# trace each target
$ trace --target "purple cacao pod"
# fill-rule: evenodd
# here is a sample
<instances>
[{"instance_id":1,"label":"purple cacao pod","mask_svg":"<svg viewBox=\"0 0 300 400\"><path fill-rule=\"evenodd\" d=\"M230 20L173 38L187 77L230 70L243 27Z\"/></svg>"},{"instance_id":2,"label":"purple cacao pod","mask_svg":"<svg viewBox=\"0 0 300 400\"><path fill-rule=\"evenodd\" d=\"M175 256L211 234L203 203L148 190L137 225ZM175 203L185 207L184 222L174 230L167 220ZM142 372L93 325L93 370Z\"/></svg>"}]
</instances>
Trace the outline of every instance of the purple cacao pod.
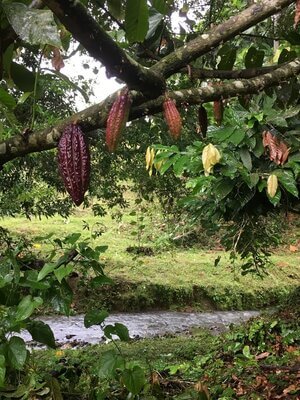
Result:
<instances>
[{"instance_id":1,"label":"purple cacao pod","mask_svg":"<svg viewBox=\"0 0 300 400\"><path fill-rule=\"evenodd\" d=\"M110 110L107 121L106 132L106 144L110 152L114 152L116 150L120 137L128 119L131 104L131 100L128 89L124 89L121 93L116 99L113 104Z\"/></svg>"},{"instance_id":2,"label":"purple cacao pod","mask_svg":"<svg viewBox=\"0 0 300 400\"><path fill-rule=\"evenodd\" d=\"M80 127L75 124L70 124L65 129L60 139L58 146L58 160L59 170L63 180L65 188L70 195L75 204L78 206L83 202L85 193L88 188L90 175L90 152L83 133Z\"/></svg>"}]
</instances>

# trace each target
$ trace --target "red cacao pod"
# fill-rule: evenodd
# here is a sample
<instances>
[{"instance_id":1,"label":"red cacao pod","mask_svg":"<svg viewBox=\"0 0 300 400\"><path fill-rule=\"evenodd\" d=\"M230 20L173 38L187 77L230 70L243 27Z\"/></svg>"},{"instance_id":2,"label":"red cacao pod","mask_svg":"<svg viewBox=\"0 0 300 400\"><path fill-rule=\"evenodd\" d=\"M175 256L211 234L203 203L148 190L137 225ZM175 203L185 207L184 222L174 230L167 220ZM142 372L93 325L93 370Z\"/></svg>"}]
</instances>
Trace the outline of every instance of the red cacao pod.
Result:
<instances>
[{"instance_id":1,"label":"red cacao pod","mask_svg":"<svg viewBox=\"0 0 300 400\"><path fill-rule=\"evenodd\" d=\"M106 144L110 152L114 152L116 149L122 132L128 120L129 110L130 110L131 100L128 89L125 89L116 99L113 104L110 110L107 121L106 132Z\"/></svg>"},{"instance_id":2,"label":"red cacao pod","mask_svg":"<svg viewBox=\"0 0 300 400\"><path fill-rule=\"evenodd\" d=\"M202 105L201 105L198 110L198 120L201 134L204 139L206 136L208 125L208 121L207 112L204 106Z\"/></svg>"},{"instance_id":3,"label":"red cacao pod","mask_svg":"<svg viewBox=\"0 0 300 400\"><path fill-rule=\"evenodd\" d=\"M223 104L222 100L216 100L213 105L214 117L217 124L218 125L220 126L222 122L223 118L224 107Z\"/></svg>"},{"instance_id":4,"label":"red cacao pod","mask_svg":"<svg viewBox=\"0 0 300 400\"><path fill-rule=\"evenodd\" d=\"M163 104L164 114L165 119L167 124L169 128L170 135L176 140L178 139L181 133L182 126L182 122L180 114L177 108L175 103L172 99L168 98L167 97Z\"/></svg>"},{"instance_id":5,"label":"red cacao pod","mask_svg":"<svg viewBox=\"0 0 300 400\"><path fill-rule=\"evenodd\" d=\"M74 123L66 127L60 139L58 146L58 162L60 173L67 191L76 205L78 206L83 202L85 193L88 188L90 173L90 152L83 133L80 127Z\"/></svg>"}]
</instances>

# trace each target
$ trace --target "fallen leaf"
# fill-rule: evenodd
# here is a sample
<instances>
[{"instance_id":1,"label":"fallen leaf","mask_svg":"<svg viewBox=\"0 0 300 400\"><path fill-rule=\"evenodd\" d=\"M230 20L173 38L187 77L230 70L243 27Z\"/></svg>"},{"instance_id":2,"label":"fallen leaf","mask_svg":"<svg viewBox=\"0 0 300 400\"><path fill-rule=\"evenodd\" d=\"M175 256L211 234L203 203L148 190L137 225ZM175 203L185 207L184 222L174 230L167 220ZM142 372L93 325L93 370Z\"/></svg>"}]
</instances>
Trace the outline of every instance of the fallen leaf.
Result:
<instances>
[{"instance_id":1,"label":"fallen leaf","mask_svg":"<svg viewBox=\"0 0 300 400\"><path fill-rule=\"evenodd\" d=\"M262 353L261 353L255 356L256 361L257 360L261 360L266 358L271 354L268 352L264 352Z\"/></svg>"},{"instance_id":2,"label":"fallen leaf","mask_svg":"<svg viewBox=\"0 0 300 400\"><path fill-rule=\"evenodd\" d=\"M297 252L298 251L298 247L293 245L290 245L289 248L290 251L293 252Z\"/></svg>"},{"instance_id":3,"label":"fallen leaf","mask_svg":"<svg viewBox=\"0 0 300 400\"><path fill-rule=\"evenodd\" d=\"M300 390L300 386L295 386L297 385L293 384L287 387L287 388L283 390L283 393L286 394L293 392L298 392Z\"/></svg>"}]
</instances>

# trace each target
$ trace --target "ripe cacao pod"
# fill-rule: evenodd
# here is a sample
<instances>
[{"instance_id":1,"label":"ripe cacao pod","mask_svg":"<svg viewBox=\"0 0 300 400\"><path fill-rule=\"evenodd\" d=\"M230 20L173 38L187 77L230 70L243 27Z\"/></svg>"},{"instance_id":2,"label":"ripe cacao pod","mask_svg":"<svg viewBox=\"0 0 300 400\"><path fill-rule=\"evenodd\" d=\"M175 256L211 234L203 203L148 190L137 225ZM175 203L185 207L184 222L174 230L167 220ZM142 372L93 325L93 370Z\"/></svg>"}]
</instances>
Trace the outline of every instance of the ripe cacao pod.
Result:
<instances>
[{"instance_id":1,"label":"ripe cacao pod","mask_svg":"<svg viewBox=\"0 0 300 400\"><path fill-rule=\"evenodd\" d=\"M201 134L204 139L206 136L208 124L208 121L207 112L204 106L202 105L201 105L198 110L198 120Z\"/></svg>"},{"instance_id":2,"label":"ripe cacao pod","mask_svg":"<svg viewBox=\"0 0 300 400\"><path fill-rule=\"evenodd\" d=\"M182 122L180 114L177 108L175 103L172 99L168 98L166 98L163 104L164 114L165 119L167 124L169 128L170 135L171 135L173 139L177 140L179 137L181 133L182 126Z\"/></svg>"},{"instance_id":3,"label":"ripe cacao pod","mask_svg":"<svg viewBox=\"0 0 300 400\"><path fill-rule=\"evenodd\" d=\"M276 194L278 187L278 179L276 175L275 174L271 174L268 178L267 183L267 192L270 197L273 198Z\"/></svg>"},{"instance_id":4,"label":"ripe cacao pod","mask_svg":"<svg viewBox=\"0 0 300 400\"><path fill-rule=\"evenodd\" d=\"M130 110L131 100L128 89L123 90L114 102L110 110L107 121L106 132L106 144L110 152L114 152L116 149L122 132L128 120L129 110Z\"/></svg>"},{"instance_id":5,"label":"ripe cacao pod","mask_svg":"<svg viewBox=\"0 0 300 400\"><path fill-rule=\"evenodd\" d=\"M224 108L222 100L215 100L213 106L214 117L217 124L219 126L221 125L223 118Z\"/></svg>"},{"instance_id":6,"label":"ripe cacao pod","mask_svg":"<svg viewBox=\"0 0 300 400\"><path fill-rule=\"evenodd\" d=\"M78 206L83 202L85 193L88 188L90 173L90 152L83 133L80 127L75 124L70 124L65 129L59 141L58 148L58 160L59 170L63 180L65 188L70 195L75 204Z\"/></svg>"}]
</instances>

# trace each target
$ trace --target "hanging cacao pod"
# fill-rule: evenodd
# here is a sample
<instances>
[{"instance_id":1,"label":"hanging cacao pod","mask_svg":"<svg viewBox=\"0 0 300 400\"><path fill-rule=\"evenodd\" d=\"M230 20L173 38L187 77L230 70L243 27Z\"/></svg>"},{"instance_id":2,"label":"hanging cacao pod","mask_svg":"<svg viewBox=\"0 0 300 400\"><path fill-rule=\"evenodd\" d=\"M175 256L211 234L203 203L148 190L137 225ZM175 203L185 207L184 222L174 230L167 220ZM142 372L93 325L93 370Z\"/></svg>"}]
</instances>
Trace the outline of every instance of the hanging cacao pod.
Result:
<instances>
[{"instance_id":1,"label":"hanging cacao pod","mask_svg":"<svg viewBox=\"0 0 300 400\"><path fill-rule=\"evenodd\" d=\"M267 183L267 192L270 197L273 198L276 194L278 187L278 179L276 175L275 174L271 174L268 178Z\"/></svg>"},{"instance_id":2,"label":"hanging cacao pod","mask_svg":"<svg viewBox=\"0 0 300 400\"><path fill-rule=\"evenodd\" d=\"M182 122L180 114L177 108L175 103L172 99L168 98L166 98L163 104L164 114L165 119L167 124L169 128L170 135L171 135L173 139L177 140L179 137L181 133L182 126Z\"/></svg>"},{"instance_id":3,"label":"hanging cacao pod","mask_svg":"<svg viewBox=\"0 0 300 400\"><path fill-rule=\"evenodd\" d=\"M207 137L206 136L208 124L208 121L207 112L204 106L202 105L201 105L198 110L198 120L200 129L200 133L201 133L203 138Z\"/></svg>"},{"instance_id":4,"label":"hanging cacao pod","mask_svg":"<svg viewBox=\"0 0 300 400\"><path fill-rule=\"evenodd\" d=\"M223 118L224 108L222 100L216 100L215 102L214 100L213 107L214 117L217 124L219 126L221 125Z\"/></svg>"},{"instance_id":5,"label":"hanging cacao pod","mask_svg":"<svg viewBox=\"0 0 300 400\"><path fill-rule=\"evenodd\" d=\"M110 110L107 121L106 132L106 144L110 152L114 152L116 150L120 137L128 119L129 112L131 103L131 99L127 88L121 92L114 102Z\"/></svg>"},{"instance_id":6,"label":"hanging cacao pod","mask_svg":"<svg viewBox=\"0 0 300 400\"><path fill-rule=\"evenodd\" d=\"M83 133L80 127L75 124L70 124L65 129L59 141L58 148L58 160L59 170L63 180L65 188L70 195L75 204L78 206L83 202L85 193L88 188L90 173L90 152Z\"/></svg>"},{"instance_id":7,"label":"hanging cacao pod","mask_svg":"<svg viewBox=\"0 0 300 400\"><path fill-rule=\"evenodd\" d=\"M211 143L204 147L202 154L202 160L205 176L208 176L212 171L215 164L219 163L221 156L219 150Z\"/></svg>"}]
</instances>

